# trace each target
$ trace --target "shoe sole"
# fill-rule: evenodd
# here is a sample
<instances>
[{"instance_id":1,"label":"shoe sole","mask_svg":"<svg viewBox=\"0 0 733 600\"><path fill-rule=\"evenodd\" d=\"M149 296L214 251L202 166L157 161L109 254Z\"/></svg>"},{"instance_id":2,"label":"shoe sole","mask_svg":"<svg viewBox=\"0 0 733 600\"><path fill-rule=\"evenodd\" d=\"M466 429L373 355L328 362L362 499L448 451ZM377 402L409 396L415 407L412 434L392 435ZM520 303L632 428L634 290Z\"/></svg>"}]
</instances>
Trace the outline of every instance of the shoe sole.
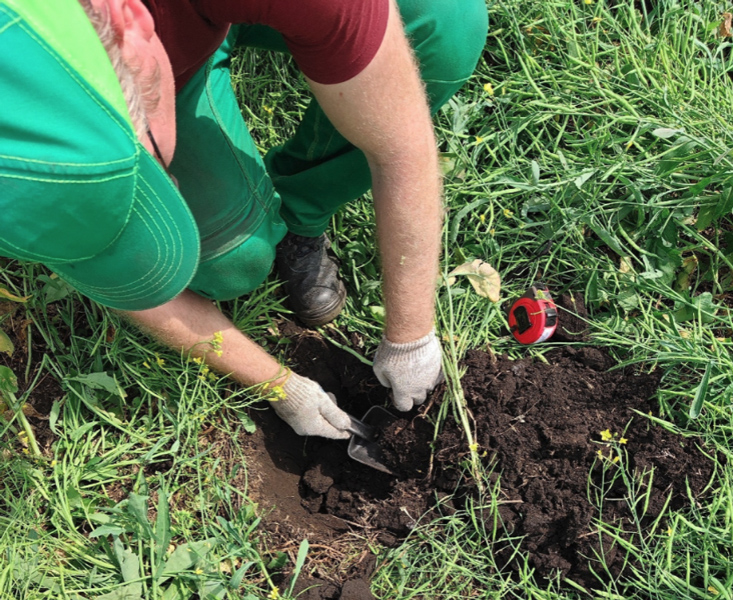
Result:
<instances>
[{"instance_id":1,"label":"shoe sole","mask_svg":"<svg viewBox=\"0 0 733 600\"><path fill-rule=\"evenodd\" d=\"M296 315L303 324L309 327L318 327L331 322L340 314L346 302L347 292L344 283L339 280L339 292L336 301L330 306L328 306L316 313L312 313L306 316L296 313Z\"/></svg>"}]
</instances>

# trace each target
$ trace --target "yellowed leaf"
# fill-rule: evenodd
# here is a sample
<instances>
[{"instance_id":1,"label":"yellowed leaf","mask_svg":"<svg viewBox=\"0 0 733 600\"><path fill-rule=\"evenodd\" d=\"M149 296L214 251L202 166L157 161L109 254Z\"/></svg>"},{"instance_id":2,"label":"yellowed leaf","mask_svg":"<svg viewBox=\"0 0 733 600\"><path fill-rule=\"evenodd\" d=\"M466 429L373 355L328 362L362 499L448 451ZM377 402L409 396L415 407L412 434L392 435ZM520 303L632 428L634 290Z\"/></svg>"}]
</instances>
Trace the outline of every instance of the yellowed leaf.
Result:
<instances>
[{"instance_id":1,"label":"yellowed leaf","mask_svg":"<svg viewBox=\"0 0 733 600\"><path fill-rule=\"evenodd\" d=\"M12 342L8 336L4 331L0 330L0 352L5 352L11 357L14 351L14 346Z\"/></svg>"},{"instance_id":2,"label":"yellowed leaf","mask_svg":"<svg viewBox=\"0 0 733 600\"><path fill-rule=\"evenodd\" d=\"M689 289L691 277L698 265L698 258L693 254L685 258L682 263L681 271L678 275L676 282L676 289L679 291L685 291Z\"/></svg>"},{"instance_id":3,"label":"yellowed leaf","mask_svg":"<svg viewBox=\"0 0 733 600\"><path fill-rule=\"evenodd\" d=\"M483 297L489 298L492 302L497 302L500 297L501 283L499 274L493 267L480 259L463 264L451 271L448 275L448 285L454 285L457 275L463 275L467 276L476 293Z\"/></svg>"},{"instance_id":4,"label":"yellowed leaf","mask_svg":"<svg viewBox=\"0 0 733 600\"><path fill-rule=\"evenodd\" d=\"M722 16L723 20L719 27L719 33L720 37L730 37L733 35L731 32L733 18L733 14L729 12L725 12Z\"/></svg>"},{"instance_id":5,"label":"yellowed leaf","mask_svg":"<svg viewBox=\"0 0 733 600\"><path fill-rule=\"evenodd\" d=\"M0 286L0 296L4 297L11 301L16 302L20 302L22 303L27 301L31 296L20 297L13 294L6 289Z\"/></svg>"}]
</instances>

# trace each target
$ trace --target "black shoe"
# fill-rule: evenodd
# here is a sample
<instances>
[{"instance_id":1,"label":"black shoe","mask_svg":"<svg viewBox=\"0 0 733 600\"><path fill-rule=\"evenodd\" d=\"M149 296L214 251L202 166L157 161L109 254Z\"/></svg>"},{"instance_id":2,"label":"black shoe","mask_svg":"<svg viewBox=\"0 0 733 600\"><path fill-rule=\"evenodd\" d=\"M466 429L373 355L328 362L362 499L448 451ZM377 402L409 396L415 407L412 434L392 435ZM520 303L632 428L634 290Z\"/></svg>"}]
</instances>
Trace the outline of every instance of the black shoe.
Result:
<instances>
[{"instance_id":1,"label":"black shoe","mask_svg":"<svg viewBox=\"0 0 733 600\"><path fill-rule=\"evenodd\" d=\"M309 327L321 326L335 319L341 311L346 301L346 289L343 283L338 277L338 261L329 251L331 244L325 233L318 237L306 237L288 233L277 248L276 262L280 277L284 280L291 307L302 322Z\"/></svg>"}]
</instances>

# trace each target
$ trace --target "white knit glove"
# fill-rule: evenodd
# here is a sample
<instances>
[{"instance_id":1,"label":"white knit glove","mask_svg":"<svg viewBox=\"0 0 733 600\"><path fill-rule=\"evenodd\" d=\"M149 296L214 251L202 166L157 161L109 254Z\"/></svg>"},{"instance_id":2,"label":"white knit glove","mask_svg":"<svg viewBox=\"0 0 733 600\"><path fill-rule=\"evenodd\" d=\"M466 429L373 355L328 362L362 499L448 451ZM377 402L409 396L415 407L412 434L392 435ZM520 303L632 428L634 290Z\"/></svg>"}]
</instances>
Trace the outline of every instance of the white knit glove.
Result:
<instances>
[{"instance_id":1,"label":"white knit glove","mask_svg":"<svg viewBox=\"0 0 733 600\"><path fill-rule=\"evenodd\" d=\"M431 331L428 335L413 342L395 344L384 337L377 350L373 364L374 372L381 384L393 390L393 401L395 408L401 411L407 411L424 402L428 394L443 378L441 363L441 347L435 332Z\"/></svg>"},{"instance_id":2,"label":"white knit glove","mask_svg":"<svg viewBox=\"0 0 733 600\"><path fill-rule=\"evenodd\" d=\"M338 408L334 395L327 393L316 382L291 372L285 384L281 386L282 392L275 388L275 393L270 398L273 408L280 418L290 425L298 435L317 436L335 439L346 439L351 436L346 430L350 425L350 418L345 412Z\"/></svg>"}]
</instances>

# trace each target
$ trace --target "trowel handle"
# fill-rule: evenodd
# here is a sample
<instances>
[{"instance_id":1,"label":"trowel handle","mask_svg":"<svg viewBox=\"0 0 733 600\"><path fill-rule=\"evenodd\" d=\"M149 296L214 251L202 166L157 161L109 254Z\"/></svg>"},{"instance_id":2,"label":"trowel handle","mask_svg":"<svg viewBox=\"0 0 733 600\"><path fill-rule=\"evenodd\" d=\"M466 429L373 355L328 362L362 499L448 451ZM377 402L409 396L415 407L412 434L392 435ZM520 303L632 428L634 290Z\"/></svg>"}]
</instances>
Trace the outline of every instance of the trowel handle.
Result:
<instances>
[{"instance_id":1,"label":"trowel handle","mask_svg":"<svg viewBox=\"0 0 733 600\"><path fill-rule=\"evenodd\" d=\"M375 434L374 428L353 417L354 416L349 416L350 420L350 424L347 430L351 433L357 436L365 439L369 441L373 441Z\"/></svg>"}]
</instances>

